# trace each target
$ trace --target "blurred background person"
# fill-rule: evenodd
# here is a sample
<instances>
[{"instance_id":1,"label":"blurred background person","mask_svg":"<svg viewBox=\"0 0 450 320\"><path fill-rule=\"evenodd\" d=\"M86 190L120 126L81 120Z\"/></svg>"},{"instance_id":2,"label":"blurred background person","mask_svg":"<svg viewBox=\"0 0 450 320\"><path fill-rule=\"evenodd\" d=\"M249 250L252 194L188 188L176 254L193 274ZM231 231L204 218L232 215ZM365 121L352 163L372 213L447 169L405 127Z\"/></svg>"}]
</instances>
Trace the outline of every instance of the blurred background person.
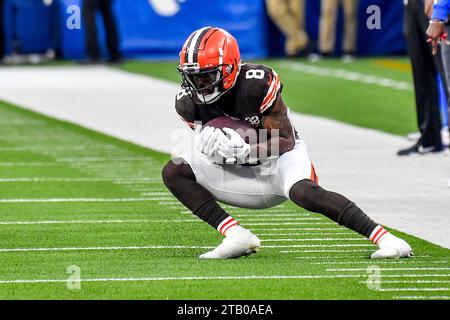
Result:
<instances>
[{"instance_id":1,"label":"blurred background person","mask_svg":"<svg viewBox=\"0 0 450 320\"><path fill-rule=\"evenodd\" d=\"M87 55L90 62L96 63L101 61L101 54L98 39L96 20L96 12L99 11L102 15L104 27L105 27L107 49L109 53L109 62L114 63L119 63L123 62L122 55L119 50L119 37L116 22L112 10L113 0L83 0L83 14L86 30L86 45Z\"/></svg>"},{"instance_id":2,"label":"blurred background person","mask_svg":"<svg viewBox=\"0 0 450 320\"><path fill-rule=\"evenodd\" d=\"M4 26L4 1L2 0L0 0L0 64L2 64L5 53L5 45Z\"/></svg>"},{"instance_id":3,"label":"blurred background person","mask_svg":"<svg viewBox=\"0 0 450 320\"><path fill-rule=\"evenodd\" d=\"M343 62L351 62L356 51L357 21L357 16L358 0L321 0L321 12L319 26L319 51L322 56L327 57L332 55L335 49L336 35L336 25L337 15L340 7L342 4L344 15L343 57Z\"/></svg>"},{"instance_id":4,"label":"blurred background person","mask_svg":"<svg viewBox=\"0 0 450 320\"><path fill-rule=\"evenodd\" d=\"M291 57L308 55L313 47L305 29L305 0L266 0L267 11L273 21L282 32L286 38L285 45L285 51L287 55Z\"/></svg>"},{"instance_id":5,"label":"blurred background person","mask_svg":"<svg viewBox=\"0 0 450 320\"><path fill-rule=\"evenodd\" d=\"M427 42L427 37L426 32L429 20L425 12L427 3L423 0L408 0L404 7L404 32L406 39L408 51L412 67L416 106L417 120L420 133L420 137L416 143L412 146L398 151L397 155L404 156L414 154L423 154L431 152L438 152L443 150L441 134L442 123L440 115L439 90L437 77L439 70L442 79L445 79L440 53L433 57L431 46Z\"/></svg>"},{"instance_id":6,"label":"blurred background person","mask_svg":"<svg viewBox=\"0 0 450 320\"><path fill-rule=\"evenodd\" d=\"M430 19L429 26L427 30L427 35L431 38L433 49L433 53L436 54L439 41L441 44L441 54L443 62L445 76L447 87L447 91L450 92L450 43L448 39L448 35L450 31L449 23L450 7L450 0L444 0L440 1L435 5L433 11L434 0L426 0L425 12ZM450 100L449 98L447 103L448 111L448 119L450 119ZM446 141L450 140L450 138ZM450 180L449 185L450 187Z\"/></svg>"}]
</instances>

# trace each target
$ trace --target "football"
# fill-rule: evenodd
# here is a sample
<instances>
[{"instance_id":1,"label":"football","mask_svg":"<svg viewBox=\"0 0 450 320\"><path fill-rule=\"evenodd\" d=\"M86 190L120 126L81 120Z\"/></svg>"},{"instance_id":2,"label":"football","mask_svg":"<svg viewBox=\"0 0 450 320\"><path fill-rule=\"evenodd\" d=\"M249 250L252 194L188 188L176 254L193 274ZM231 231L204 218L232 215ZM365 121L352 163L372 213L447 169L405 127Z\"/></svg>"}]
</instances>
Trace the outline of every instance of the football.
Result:
<instances>
[{"instance_id":1,"label":"football","mask_svg":"<svg viewBox=\"0 0 450 320\"><path fill-rule=\"evenodd\" d=\"M221 129L228 128L232 129L238 133L246 142L251 144L258 141L258 131L245 121L240 119L230 118L232 117L223 116L225 117L214 118L216 119L211 120L204 125L204 127L208 126Z\"/></svg>"}]
</instances>

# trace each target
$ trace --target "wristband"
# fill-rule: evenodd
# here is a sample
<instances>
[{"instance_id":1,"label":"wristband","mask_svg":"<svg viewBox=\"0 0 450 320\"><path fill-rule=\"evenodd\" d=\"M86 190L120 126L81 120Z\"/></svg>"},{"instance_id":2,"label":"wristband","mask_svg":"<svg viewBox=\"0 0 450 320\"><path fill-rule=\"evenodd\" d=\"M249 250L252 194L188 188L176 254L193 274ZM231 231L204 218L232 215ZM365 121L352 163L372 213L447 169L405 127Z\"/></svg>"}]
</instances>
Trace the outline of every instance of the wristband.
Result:
<instances>
[{"instance_id":1,"label":"wristband","mask_svg":"<svg viewBox=\"0 0 450 320\"><path fill-rule=\"evenodd\" d=\"M439 24L443 25L444 23L444 21L435 19L431 19L429 22L430 26L432 24Z\"/></svg>"}]
</instances>

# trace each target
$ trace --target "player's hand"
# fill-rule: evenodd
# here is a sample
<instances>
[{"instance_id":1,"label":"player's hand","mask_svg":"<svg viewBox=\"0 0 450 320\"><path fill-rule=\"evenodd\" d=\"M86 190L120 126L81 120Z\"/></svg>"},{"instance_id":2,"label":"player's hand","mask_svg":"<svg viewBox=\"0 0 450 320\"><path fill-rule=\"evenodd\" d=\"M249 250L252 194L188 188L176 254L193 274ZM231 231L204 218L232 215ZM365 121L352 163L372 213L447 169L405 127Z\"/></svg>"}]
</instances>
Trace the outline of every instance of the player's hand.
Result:
<instances>
[{"instance_id":1,"label":"player's hand","mask_svg":"<svg viewBox=\"0 0 450 320\"><path fill-rule=\"evenodd\" d=\"M208 126L202 129L202 126L197 126L195 130L195 145L198 150L205 155L209 157L213 156L219 147L219 143L218 139L220 130Z\"/></svg>"},{"instance_id":2,"label":"player's hand","mask_svg":"<svg viewBox=\"0 0 450 320\"><path fill-rule=\"evenodd\" d=\"M443 42L449 46L450 42L447 37L447 34L445 33L444 24L439 22L433 21L431 21L429 26L426 32L429 38L428 38L427 42L431 42L433 55L436 54L439 42L440 44L443 40Z\"/></svg>"},{"instance_id":3,"label":"player's hand","mask_svg":"<svg viewBox=\"0 0 450 320\"><path fill-rule=\"evenodd\" d=\"M228 137L220 130L218 141L219 141L219 145L217 151L218 154L227 160L226 161L228 164L232 158L233 162L236 160L244 162L246 158L250 152L250 145L235 131L229 128L223 128L223 131L228 134Z\"/></svg>"}]
</instances>

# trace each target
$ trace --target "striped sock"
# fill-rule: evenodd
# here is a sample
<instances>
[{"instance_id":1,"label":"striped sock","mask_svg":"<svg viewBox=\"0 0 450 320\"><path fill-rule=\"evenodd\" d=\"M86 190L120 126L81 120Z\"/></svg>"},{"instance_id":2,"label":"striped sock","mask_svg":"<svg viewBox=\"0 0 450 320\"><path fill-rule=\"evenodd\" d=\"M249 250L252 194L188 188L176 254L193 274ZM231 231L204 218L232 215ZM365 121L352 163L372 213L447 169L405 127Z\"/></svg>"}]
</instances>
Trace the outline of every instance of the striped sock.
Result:
<instances>
[{"instance_id":1,"label":"striped sock","mask_svg":"<svg viewBox=\"0 0 450 320\"><path fill-rule=\"evenodd\" d=\"M380 241L383 236L390 234L389 231L385 230L381 225L377 225L373 231L371 233L369 238L374 244L378 244Z\"/></svg>"},{"instance_id":2,"label":"striped sock","mask_svg":"<svg viewBox=\"0 0 450 320\"><path fill-rule=\"evenodd\" d=\"M229 216L223 220L216 229L224 236L226 236L227 232L231 229L240 225L239 224L233 217Z\"/></svg>"}]
</instances>

